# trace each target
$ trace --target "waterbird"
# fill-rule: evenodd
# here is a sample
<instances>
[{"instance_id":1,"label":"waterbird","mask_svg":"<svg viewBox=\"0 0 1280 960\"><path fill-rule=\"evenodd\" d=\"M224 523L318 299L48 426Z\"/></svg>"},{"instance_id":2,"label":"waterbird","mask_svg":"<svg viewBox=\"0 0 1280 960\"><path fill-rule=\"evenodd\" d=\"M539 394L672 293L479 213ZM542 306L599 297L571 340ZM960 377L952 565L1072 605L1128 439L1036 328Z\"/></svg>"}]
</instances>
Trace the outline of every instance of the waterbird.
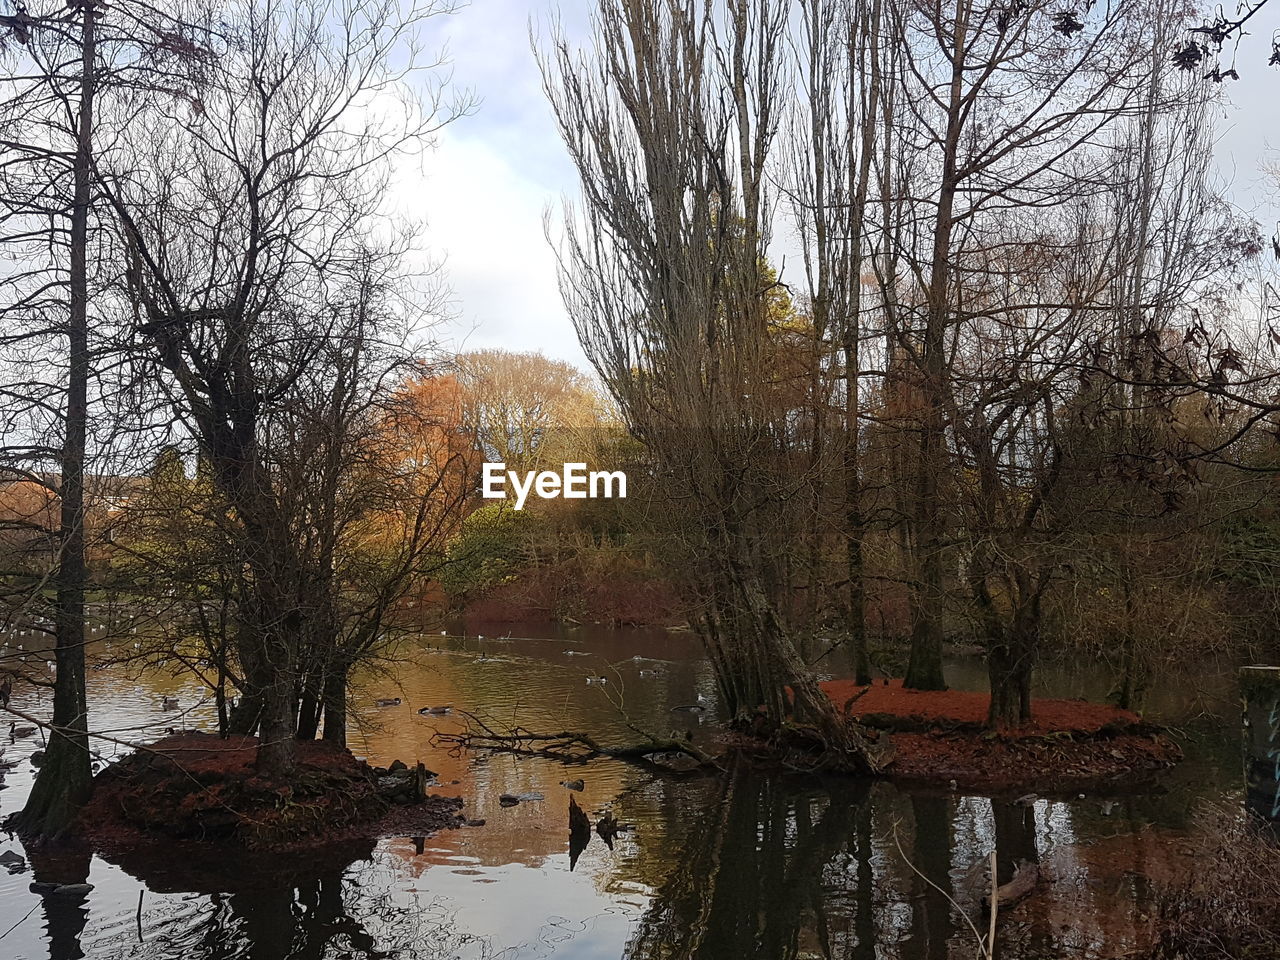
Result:
<instances>
[{"instance_id":1,"label":"waterbird","mask_svg":"<svg viewBox=\"0 0 1280 960\"><path fill-rule=\"evenodd\" d=\"M585 786L584 780L580 778L581 779L561 781L560 784L566 788L575 791L582 791Z\"/></svg>"},{"instance_id":2,"label":"waterbird","mask_svg":"<svg viewBox=\"0 0 1280 960\"><path fill-rule=\"evenodd\" d=\"M9 735L11 741L21 738L29 737L36 733L36 728L32 726L17 727L16 721L11 722Z\"/></svg>"},{"instance_id":3,"label":"waterbird","mask_svg":"<svg viewBox=\"0 0 1280 960\"><path fill-rule=\"evenodd\" d=\"M375 700L375 704L380 707L387 707L400 705L402 701L400 697L395 697L393 698L380 698Z\"/></svg>"},{"instance_id":4,"label":"waterbird","mask_svg":"<svg viewBox=\"0 0 1280 960\"><path fill-rule=\"evenodd\" d=\"M166 711L170 711L179 709L179 703L177 698L169 697L165 696L162 701L162 709Z\"/></svg>"},{"instance_id":5,"label":"waterbird","mask_svg":"<svg viewBox=\"0 0 1280 960\"><path fill-rule=\"evenodd\" d=\"M417 712L421 715L441 715L451 713L452 706L427 706L419 708Z\"/></svg>"},{"instance_id":6,"label":"waterbird","mask_svg":"<svg viewBox=\"0 0 1280 960\"><path fill-rule=\"evenodd\" d=\"M606 677L601 676L599 677L586 677L586 684L605 684L608 682Z\"/></svg>"}]
</instances>

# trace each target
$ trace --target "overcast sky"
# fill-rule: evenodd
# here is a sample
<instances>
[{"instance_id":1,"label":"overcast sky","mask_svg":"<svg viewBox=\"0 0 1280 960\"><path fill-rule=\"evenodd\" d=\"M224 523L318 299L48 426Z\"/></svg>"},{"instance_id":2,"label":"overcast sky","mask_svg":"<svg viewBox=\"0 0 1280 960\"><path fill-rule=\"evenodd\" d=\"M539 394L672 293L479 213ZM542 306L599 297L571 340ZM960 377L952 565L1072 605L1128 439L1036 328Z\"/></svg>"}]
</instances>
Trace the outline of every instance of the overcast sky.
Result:
<instances>
[{"instance_id":1,"label":"overcast sky","mask_svg":"<svg viewBox=\"0 0 1280 960\"><path fill-rule=\"evenodd\" d=\"M418 166L404 172L399 185L408 215L426 220L426 246L444 260L457 318L444 331L449 346L456 348L502 347L514 350L535 350L582 365L587 365L559 299L552 256L543 234L543 212L550 206L557 217L562 196L576 193L576 181L547 108L528 38L529 19L545 24L556 8L542 0L476 0L453 16L436 21L436 38L448 42L456 84L471 88L481 101L475 112L442 132L437 149ZM1267 235L1276 230L1276 190L1264 183L1261 165L1280 145L1280 68L1267 67L1271 36L1280 28L1280 0L1273 0L1253 20L1235 58L1242 80L1227 84L1231 102L1221 111L1217 164L1237 203L1261 219ZM558 7L572 34L584 33L589 0L577 0Z\"/></svg>"}]
</instances>

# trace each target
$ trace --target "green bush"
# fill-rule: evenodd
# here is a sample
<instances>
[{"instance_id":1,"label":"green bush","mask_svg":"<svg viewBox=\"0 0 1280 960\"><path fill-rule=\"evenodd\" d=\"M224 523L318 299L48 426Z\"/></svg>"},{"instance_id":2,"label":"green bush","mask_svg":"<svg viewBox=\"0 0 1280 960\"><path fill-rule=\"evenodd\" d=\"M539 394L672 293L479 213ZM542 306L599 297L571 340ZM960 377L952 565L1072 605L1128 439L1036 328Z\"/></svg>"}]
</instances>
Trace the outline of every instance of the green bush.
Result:
<instances>
[{"instance_id":1,"label":"green bush","mask_svg":"<svg viewBox=\"0 0 1280 960\"><path fill-rule=\"evenodd\" d=\"M439 574L440 583L451 597L465 596L513 580L529 559L529 543L538 523L537 517L526 511L516 511L505 503L495 503L478 509L465 518L459 534L446 548L445 561Z\"/></svg>"}]
</instances>

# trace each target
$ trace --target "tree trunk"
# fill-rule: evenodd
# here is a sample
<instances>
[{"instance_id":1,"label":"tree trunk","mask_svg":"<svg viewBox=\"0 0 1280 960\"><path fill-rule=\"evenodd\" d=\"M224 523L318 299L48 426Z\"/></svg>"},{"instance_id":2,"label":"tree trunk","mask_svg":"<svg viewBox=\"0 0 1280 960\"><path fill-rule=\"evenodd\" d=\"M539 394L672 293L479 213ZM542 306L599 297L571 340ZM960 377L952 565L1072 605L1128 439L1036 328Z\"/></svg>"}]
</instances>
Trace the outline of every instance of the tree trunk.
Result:
<instances>
[{"instance_id":1,"label":"tree trunk","mask_svg":"<svg viewBox=\"0 0 1280 960\"><path fill-rule=\"evenodd\" d=\"M1129 574L1129 565L1126 561L1122 566L1122 585L1124 600L1124 616L1121 635L1119 639L1120 657L1120 679L1117 694L1117 707L1127 710L1134 709L1138 685L1138 664L1135 637L1136 621L1132 579Z\"/></svg>"},{"instance_id":2,"label":"tree trunk","mask_svg":"<svg viewBox=\"0 0 1280 960\"><path fill-rule=\"evenodd\" d=\"M911 654L904 685L913 689L945 690L942 660L942 618L944 607L943 529L939 482L946 468L946 427L945 404L949 389L945 348L951 293L950 259L955 199L959 183L958 152L964 117L962 92L966 65L968 14L957 7L953 32L947 120L938 204L934 223L929 286L926 292L927 314L923 341L918 345L921 397L917 499L913 529L918 571L913 597Z\"/></svg>"},{"instance_id":3,"label":"tree trunk","mask_svg":"<svg viewBox=\"0 0 1280 960\"><path fill-rule=\"evenodd\" d=\"M284 779L292 776L296 769L296 733L294 707L293 684L287 669L280 668L275 671L276 675L263 692L258 752L255 767L260 773L278 779Z\"/></svg>"},{"instance_id":4,"label":"tree trunk","mask_svg":"<svg viewBox=\"0 0 1280 960\"><path fill-rule=\"evenodd\" d=\"M296 736L299 740L314 740L319 729L322 704L321 700L306 686L303 690L299 700Z\"/></svg>"},{"instance_id":5,"label":"tree trunk","mask_svg":"<svg viewBox=\"0 0 1280 960\"><path fill-rule=\"evenodd\" d=\"M292 597L287 586L291 580L289 562L271 559L269 550L280 545L281 531L273 529L259 541L265 546L254 574L259 580L251 612L250 628L242 636L240 646L257 663L252 675L246 665L246 678L258 692L261 706L258 725L259 746L255 767L264 776L282 780L292 777L297 767L297 747L299 674L298 665L299 651L305 649L306 615Z\"/></svg>"},{"instance_id":6,"label":"tree trunk","mask_svg":"<svg viewBox=\"0 0 1280 960\"><path fill-rule=\"evenodd\" d=\"M226 733L230 736L252 736L257 730L264 706L261 697L256 693L245 691L233 705L228 714L226 726Z\"/></svg>"},{"instance_id":7,"label":"tree trunk","mask_svg":"<svg viewBox=\"0 0 1280 960\"><path fill-rule=\"evenodd\" d=\"M1041 618L1041 599L1049 578L1043 574L1034 579L1022 570L1012 580L1010 588L1017 600L1010 625L1006 631L991 630L992 641L988 651L988 668L991 698L987 725L993 729L1005 729L1031 720L1031 685L1035 661L1038 653Z\"/></svg>"},{"instance_id":8,"label":"tree trunk","mask_svg":"<svg viewBox=\"0 0 1280 960\"><path fill-rule=\"evenodd\" d=\"M936 584L941 577L926 578L926 583L914 592L913 598L916 605L912 613L912 628L909 661L903 685L909 689L927 690L946 690L942 659L942 632L939 617L940 604L927 598L936 591L930 589L931 584Z\"/></svg>"},{"instance_id":9,"label":"tree trunk","mask_svg":"<svg viewBox=\"0 0 1280 960\"><path fill-rule=\"evenodd\" d=\"M60 466L60 550L55 618L55 678L52 729L44 760L25 806L13 823L20 833L55 838L68 828L91 793L92 783L88 738L84 648L85 634L84 604L87 575L84 517L84 477L87 423L87 390L89 374L87 253L93 116L95 37L93 4L82 7L80 96L70 238L68 342L69 358L64 438Z\"/></svg>"},{"instance_id":10,"label":"tree trunk","mask_svg":"<svg viewBox=\"0 0 1280 960\"><path fill-rule=\"evenodd\" d=\"M863 539L865 532L862 508L862 491L859 440L859 320L860 291L855 293L853 316L843 330L844 369L846 384L845 453L844 459L845 495L845 538L847 587L845 619L855 684L871 683L871 667L866 635ZM855 258L855 271L860 271L860 258Z\"/></svg>"},{"instance_id":11,"label":"tree trunk","mask_svg":"<svg viewBox=\"0 0 1280 960\"><path fill-rule=\"evenodd\" d=\"M226 691L226 675L221 663L219 663L217 680L215 688L215 700L217 715L218 735L225 739L230 733L230 724Z\"/></svg>"},{"instance_id":12,"label":"tree trunk","mask_svg":"<svg viewBox=\"0 0 1280 960\"><path fill-rule=\"evenodd\" d=\"M996 730L1009 728L1031 719L1031 684L1034 661L1034 646L1016 625L1006 636L992 642L987 655L991 698L987 725Z\"/></svg>"},{"instance_id":13,"label":"tree trunk","mask_svg":"<svg viewBox=\"0 0 1280 960\"><path fill-rule=\"evenodd\" d=\"M342 746L346 746L347 727L346 716L347 704L346 695L348 669L346 665L332 664L325 674L323 696L323 740Z\"/></svg>"},{"instance_id":14,"label":"tree trunk","mask_svg":"<svg viewBox=\"0 0 1280 960\"><path fill-rule=\"evenodd\" d=\"M227 722L227 735L252 736L257 731L263 714L264 706L263 692L269 679L265 675L265 665L257 644L252 642L250 632L243 624L238 627L235 639L235 647L243 677L240 687L240 694L230 711Z\"/></svg>"}]
</instances>

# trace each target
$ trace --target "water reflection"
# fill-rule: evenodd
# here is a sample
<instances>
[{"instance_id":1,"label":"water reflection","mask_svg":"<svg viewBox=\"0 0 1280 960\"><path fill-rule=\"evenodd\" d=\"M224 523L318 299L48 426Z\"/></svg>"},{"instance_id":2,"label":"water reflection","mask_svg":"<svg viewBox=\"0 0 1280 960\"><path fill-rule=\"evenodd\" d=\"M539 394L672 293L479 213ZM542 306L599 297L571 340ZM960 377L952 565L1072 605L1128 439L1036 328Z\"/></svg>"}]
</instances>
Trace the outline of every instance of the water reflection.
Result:
<instances>
[{"instance_id":1,"label":"water reflection","mask_svg":"<svg viewBox=\"0 0 1280 960\"><path fill-rule=\"evenodd\" d=\"M1186 871L1184 833L1201 798L1239 800L1239 754L1233 701L1225 699L1226 724L1196 711L1180 726L1195 733L1187 762L1151 794L1027 801L898 789L886 783L768 777L737 767L718 777L669 777L610 760L569 768L546 759L450 754L431 742L435 729L457 729L459 714L422 716L418 707L444 704L531 729L588 729L604 739L631 735L628 726L710 740L717 729L670 707L716 697L714 683L691 636L648 631L568 630L525 626L513 638L429 637L403 645L390 672L370 673L356 695L352 748L375 763L422 761L439 773L439 792L464 797L466 814L486 826L347 846L313 857L227 857L173 845L53 864L31 857L31 873L0 877L1 956L32 960L289 960L576 957L646 960L824 957L854 960L940 960L977 953L971 921L983 928L981 897L990 890L987 861L994 848L999 882L1007 882L1020 863L1040 863L1057 879L1003 915L1000 942L1003 957L1118 956L1135 948L1151 906L1149 877L1175 876ZM90 677L98 727L145 738L176 721L161 708L163 696L179 697L186 725L213 725L215 708L169 675L118 676L105 669ZM593 831L576 850L569 846L567 808L571 794L594 823L607 811L632 827L609 848ZM30 742L12 745L6 758L22 761L9 777L4 806L14 809L30 783ZM26 887L40 878L96 884L89 896L39 897ZM1090 694L1093 680L1065 674L1054 693ZM951 663L954 684L981 681L981 664ZM23 707L38 714L49 706L36 691L23 691ZM544 795L508 808L498 802L502 793ZM376 699L402 696L398 707L379 708ZM560 782L580 778L583 791L568 791ZM608 676L608 685L587 685L586 676ZM1185 688L1190 703L1205 684Z\"/></svg>"},{"instance_id":2,"label":"water reflection","mask_svg":"<svg viewBox=\"0 0 1280 960\"><path fill-rule=\"evenodd\" d=\"M395 885L380 886L376 871L352 872L334 869L290 888L286 886L163 901L160 905L149 905L145 914L139 900L137 930L119 929L119 938L101 939L90 945L91 956L156 960L323 960L334 958L425 960L460 956L472 946L481 946L471 956L489 955L476 938L459 931L450 913L431 904L420 904L398 892ZM79 957L87 954L73 952L64 956Z\"/></svg>"},{"instance_id":3,"label":"water reflection","mask_svg":"<svg viewBox=\"0 0 1280 960\"><path fill-rule=\"evenodd\" d=\"M44 916L44 926L47 938L49 960L80 960L85 956L80 940L88 919L88 900L90 891L86 888L82 891L70 892L66 890L45 892L41 896L40 908ZM38 849L28 848L26 854L32 869L32 883L62 886L73 889L87 883L90 874L92 858L89 849L65 849L52 856Z\"/></svg>"},{"instance_id":4,"label":"water reflection","mask_svg":"<svg viewBox=\"0 0 1280 960\"><path fill-rule=\"evenodd\" d=\"M783 958L795 957L806 927L826 927L822 870L846 842L858 808L866 802L870 784L864 782L835 802L821 791L796 795L774 779L759 777L740 764L723 781L712 803L699 815L690 840L627 947L626 956L638 960L692 957L706 958L759 956Z\"/></svg>"},{"instance_id":5,"label":"water reflection","mask_svg":"<svg viewBox=\"0 0 1280 960\"><path fill-rule=\"evenodd\" d=\"M916 945L916 954L924 960L939 960L946 957L953 930L950 874L952 866L952 828L951 803L948 797L914 793L909 796L914 829L912 846L905 856L914 867L911 895L912 911L911 936Z\"/></svg>"},{"instance_id":6,"label":"water reflection","mask_svg":"<svg viewBox=\"0 0 1280 960\"><path fill-rule=\"evenodd\" d=\"M837 781L804 785L761 777L739 767L726 776L708 807L697 818L672 870L656 892L624 954L634 960L718 960L748 956L786 960L804 955L857 960L886 957L939 960L976 948L978 930L986 931L980 897L990 888L987 851L996 849L999 883L1007 883L1019 867L1041 861L1036 809L1031 805L924 792L903 793L888 785ZM1058 956L1052 925L1034 914L1005 923L1001 938L1007 956Z\"/></svg>"},{"instance_id":7,"label":"water reflection","mask_svg":"<svg viewBox=\"0 0 1280 960\"><path fill-rule=\"evenodd\" d=\"M352 949L373 960L393 955L379 949L364 923L352 917L345 907L342 871L334 871L291 890L272 890L251 894L235 894L227 898L226 921L238 927L251 948L247 956L253 960L320 960L331 943L340 938ZM222 938L215 933L212 944L216 950Z\"/></svg>"}]
</instances>

